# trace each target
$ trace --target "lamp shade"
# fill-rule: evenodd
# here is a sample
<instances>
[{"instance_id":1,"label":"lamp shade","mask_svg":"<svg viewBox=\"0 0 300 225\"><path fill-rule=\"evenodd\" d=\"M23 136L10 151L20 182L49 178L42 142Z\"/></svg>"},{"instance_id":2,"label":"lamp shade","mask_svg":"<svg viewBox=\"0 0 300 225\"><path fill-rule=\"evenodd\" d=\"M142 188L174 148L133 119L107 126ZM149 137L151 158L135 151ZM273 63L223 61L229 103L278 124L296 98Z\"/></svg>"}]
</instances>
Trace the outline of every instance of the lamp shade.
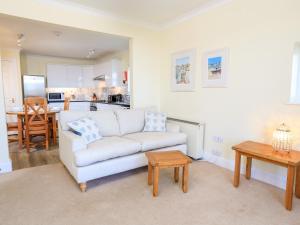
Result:
<instances>
[{"instance_id":1,"label":"lamp shade","mask_svg":"<svg viewBox=\"0 0 300 225\"><path fill-rule=\"evenodd\" d=\"M288 127L283 123L273 132L273 138L272 145L275 150L283 150L289 152L292 148L292 133Z\"/></svg>"}]
</instances>

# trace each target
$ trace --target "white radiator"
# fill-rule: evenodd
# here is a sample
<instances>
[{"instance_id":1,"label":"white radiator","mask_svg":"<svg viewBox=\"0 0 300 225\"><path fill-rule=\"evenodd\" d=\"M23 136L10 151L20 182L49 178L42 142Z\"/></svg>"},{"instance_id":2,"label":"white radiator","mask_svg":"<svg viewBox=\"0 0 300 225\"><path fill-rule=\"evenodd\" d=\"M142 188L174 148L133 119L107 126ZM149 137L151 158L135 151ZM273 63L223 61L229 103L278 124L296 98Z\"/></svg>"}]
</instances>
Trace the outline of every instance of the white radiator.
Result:
<instances>
[{"instance_id":1,"label":"white radiator","mask_svg":"<svg viewBox=\"0 0 300 225\"><path fill-rule=\"evenodd\" d=\"M203 123L194 122L190 121L173 118L168 117L168 121L175 123L179 125L182 132L186 134L187 134L187 148L188 148L187 152L188 156L192 157L194 159L199 159L203 158L204 150L204 142L205 128L205 124Z\"/></svg>"}]
</instances>

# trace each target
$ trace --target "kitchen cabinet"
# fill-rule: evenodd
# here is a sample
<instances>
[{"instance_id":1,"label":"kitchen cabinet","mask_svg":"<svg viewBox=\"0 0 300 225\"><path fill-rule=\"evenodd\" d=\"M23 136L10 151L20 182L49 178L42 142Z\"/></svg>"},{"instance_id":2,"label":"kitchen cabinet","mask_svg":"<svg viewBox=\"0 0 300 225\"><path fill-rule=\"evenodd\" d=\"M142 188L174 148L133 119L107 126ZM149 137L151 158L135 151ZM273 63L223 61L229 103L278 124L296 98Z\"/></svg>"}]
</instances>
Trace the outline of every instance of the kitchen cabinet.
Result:
<instances>
[{"instance_id":1,"label":"kitchen cabinet","mask_svg":"<svg viewBox=\"0 0 300 225\"><path fill-rule=\"evenodd\" d=\"M103 75L105 76L106 87L119 87L123 85L122 65L120 59L112 59L112 60L96 64L97 65L75 65L53 64L47 64L47 87L50 88L95 88L97 83L93 79L98 76Z\"/></svg>"},{"instance_id":2,"label":"kitchen cabinet","mask_svg":"<svg viewBox=\"0 0 300 225\"><path fill-rule=\"evenodd\" d=\"M47 87L52 88L64 88L66 85L68 81L67 78L67 68L65 65L53 64L48 64L47 67Z\"/></svg>"},{"instance_id":3,"label":"kitchen cabinet","mask_svg":"<svg viewBox=\"0 0 300 225\"><path fill-rule=\"evenodd\" d=\"M70 105L69 110L72 111L90 111L90 102L70 102Z\"/></svg>"},{"instance_id":4,"label":"kitchen cabinet","mask_svg":"<svg viewBox=\"0 0 300 225\"><path fill-rule=\"evenodd\" d=\"M81 88L83 83L82 78L82 70L81 66L75 65L67 65L66 68L66 74L67 82L65 83L65 87L70 88Z\"/></svg>"},{"instance_id":5,"label":"kitchen cabinet","mask_svg":"<svg viewBox=\"0 0 300 225\"><path fill-rule=\"evenodd\" d=\"M95 83L94 79L96 76L94 72L94 66L82 66L82 87L89 88L94 88L96 84L96 81Z\"/></svg>"},{"instance_id":6,"label":"kitchen cabinet","mask_svg":"<svg viewBox=\"0 0 300 225\"><path fill-rule=\"evenodd\" d=\"M47 87L50 88L91 88L95 87L95 82L94 84L93 78L95 77L93 65L74 65L54 64L48 64L47 67Z\"/></svg>"},{"instance_id":7,"label":"kitchen cabinet","mask_svg":"<svg viewBox=\"0 0 300 225\"><path fill-rule=\"evenodd\" d=\"M49 102L48 104L49 108L53 108L51 109L56 108L60 110L58 111L63 111L64 109L64 103L62 102Z\"/></svg>"},{"instance_id":8,"label":"kitchen cabinet","mask_svg":"<svg viewBox=\"0 0 300 225\"><path fill-rule=\"evenodd\" d=\"M105 80L107 88L108 87L118 87L123 85L122 82L123 78L122 77L122 65L120 60L116 59L112 59L112 60L105 62L100 63L95 65L95 76L105 75Z\"/></svg>"},{"instance_id":9,"label":"kitchen cabinet","mask_svg":"<svg viewBox=\"0 0 300 225\"><path fill-rule=\"evenodd\" d=\"M96 106L97 106L97 110L113 110L127 108L120 105L107 104L101 103L97 103Z\"/></svg>"}]
</instances>

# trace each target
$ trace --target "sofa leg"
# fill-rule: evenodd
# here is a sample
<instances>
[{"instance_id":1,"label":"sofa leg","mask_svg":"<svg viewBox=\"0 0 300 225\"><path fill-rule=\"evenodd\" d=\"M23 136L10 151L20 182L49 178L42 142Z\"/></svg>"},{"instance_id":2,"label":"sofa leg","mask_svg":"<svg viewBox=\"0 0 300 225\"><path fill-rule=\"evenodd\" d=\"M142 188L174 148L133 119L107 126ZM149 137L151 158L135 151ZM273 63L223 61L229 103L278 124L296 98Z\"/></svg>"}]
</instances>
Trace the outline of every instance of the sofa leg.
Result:
<instances>
[{"instance_id":1,"label":"sofa leg","mask_svg":"<svg viewBox=\"0 0 300 225\"><path fill-rule=\"evenodd\" d=\"M87 184L85 183L80 183L79 185L81 192L86 192L87 186Z\"/></svg>"}]
</instances>

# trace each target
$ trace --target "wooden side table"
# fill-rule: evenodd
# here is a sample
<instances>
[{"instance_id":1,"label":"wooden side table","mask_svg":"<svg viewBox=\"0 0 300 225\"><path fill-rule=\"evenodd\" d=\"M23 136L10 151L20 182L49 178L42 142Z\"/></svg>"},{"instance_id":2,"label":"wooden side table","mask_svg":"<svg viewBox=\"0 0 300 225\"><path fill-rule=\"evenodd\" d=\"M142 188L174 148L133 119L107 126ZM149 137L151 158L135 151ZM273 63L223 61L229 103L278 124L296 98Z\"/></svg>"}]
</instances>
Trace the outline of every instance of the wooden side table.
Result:
<instances>
[{"instance_id":1,"label":"wooden side table","mask_svg":"<svg viewBox=\"0 0 300 225\"><path fill-rule=\"evenodd\" d=\"M183 168L182 179L182 189L185 194L188 190L189 169L189 165L192 161L192 160L181 152L179 151L168 151L164 152L147 152L145 153L147 158L148 158L148 184L151 185L153 184L153 195L155 198L158 194L159 171L162 168L174 168L174 181L177 182L179 181L179 168L181 167Z\"/></svg>"},{"instance_id":2,"label":"wooden side table","mask_svg":"<svg viewBox=\"0 0 300 225\"><path fill-rule=\"evenodd\" d=\"M239 187L240 176L240 172L241 156L243 155L247 157L246 164L246 179L251 179L251 172L252 158L272 163L277 165L282 166L287 168L287 178L286 187L285 202L285 206L287 210L292 210L292 203L294 187L295 174L296 172L296 177L295 194L297 198L300 198L300 151L290 151L289 153L280 151L275 151L272 146L251 141L247 141L232 147L232 149L236 151L235 156L235 164L234 179L233 184L235 187Z\"/></svg>"}]
</instances>

